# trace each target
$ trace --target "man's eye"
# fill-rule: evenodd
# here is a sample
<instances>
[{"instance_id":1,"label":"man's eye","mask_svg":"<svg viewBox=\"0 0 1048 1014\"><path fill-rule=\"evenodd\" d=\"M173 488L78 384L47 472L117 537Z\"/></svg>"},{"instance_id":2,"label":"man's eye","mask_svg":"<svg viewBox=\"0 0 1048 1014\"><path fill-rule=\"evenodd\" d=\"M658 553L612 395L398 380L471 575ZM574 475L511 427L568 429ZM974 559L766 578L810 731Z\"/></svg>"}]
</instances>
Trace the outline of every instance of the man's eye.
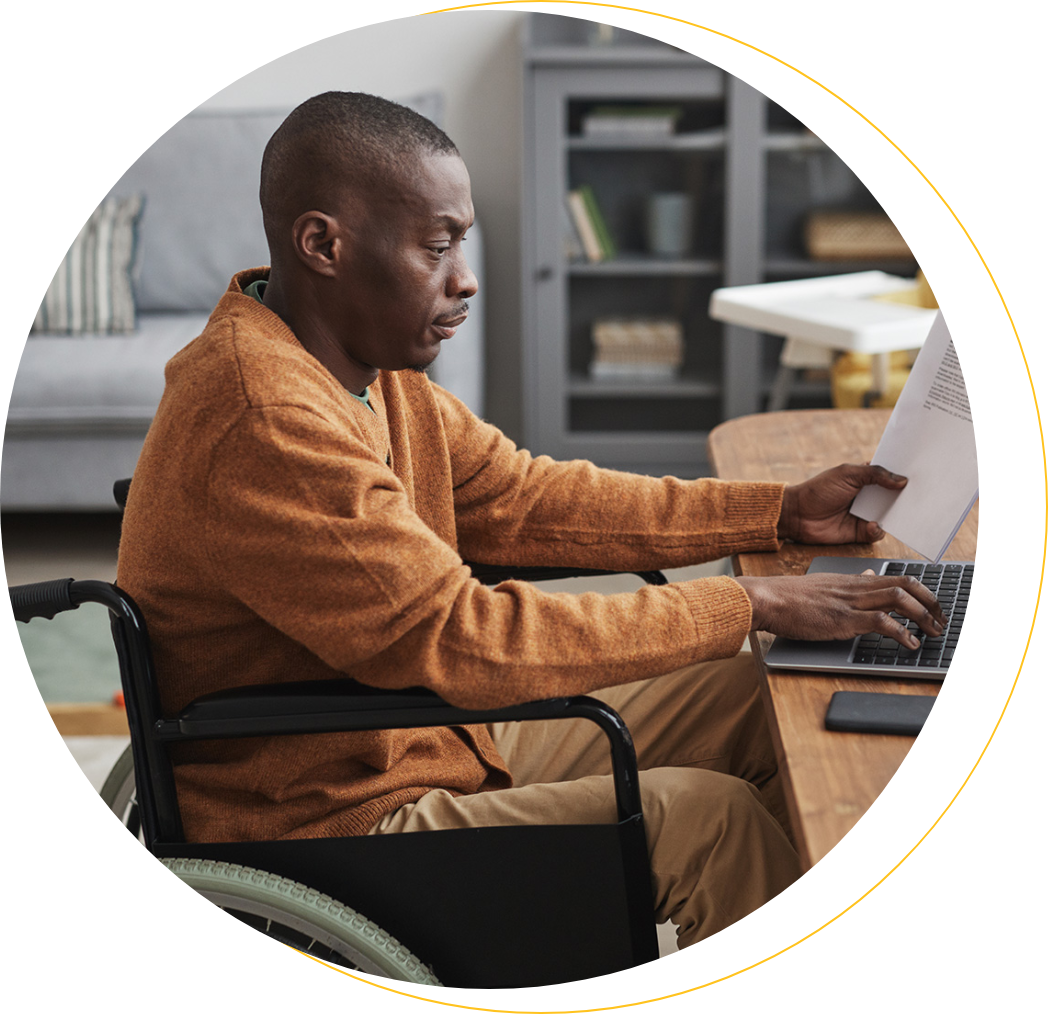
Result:
<instances>
[{"instance_id":1,"label":"man's eye","mask_svg":"<svg viewBox=\"0 0 1048 1014\"><path fill-rule=\"evenodd\" d=\"M441 256L449 251L450 247L446 246L442 246L440 247L431 247L430 250L440 256Z\"/></svg>"}]
</instances>

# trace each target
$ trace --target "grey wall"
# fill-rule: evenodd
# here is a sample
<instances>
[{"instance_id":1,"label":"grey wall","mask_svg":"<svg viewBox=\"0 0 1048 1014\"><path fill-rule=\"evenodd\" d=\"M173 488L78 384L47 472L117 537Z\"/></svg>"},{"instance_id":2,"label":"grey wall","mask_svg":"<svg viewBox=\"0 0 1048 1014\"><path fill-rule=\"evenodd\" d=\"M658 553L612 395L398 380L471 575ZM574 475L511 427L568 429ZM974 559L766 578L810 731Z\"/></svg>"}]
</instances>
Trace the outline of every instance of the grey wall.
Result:
<instances>
[{"instance_id":1,"label":"grey wall","mask_svg":"<svg viewBox=\"0 0 1048 1014\"><path fill-rule=\"evenodd\" d=\"M516 440L521 432L520 376L519 214L521 181L521 81L520 36L523 12L461 11L391 21L335 36L294 52L245 76L202 105L209 109L288 108L316 93L331 89L366 91L396 100L437 88L445 95L445 129L458 146L470 170L477 216L483 223L486 257L487 417Z\"/></svg>"}]
</instances>

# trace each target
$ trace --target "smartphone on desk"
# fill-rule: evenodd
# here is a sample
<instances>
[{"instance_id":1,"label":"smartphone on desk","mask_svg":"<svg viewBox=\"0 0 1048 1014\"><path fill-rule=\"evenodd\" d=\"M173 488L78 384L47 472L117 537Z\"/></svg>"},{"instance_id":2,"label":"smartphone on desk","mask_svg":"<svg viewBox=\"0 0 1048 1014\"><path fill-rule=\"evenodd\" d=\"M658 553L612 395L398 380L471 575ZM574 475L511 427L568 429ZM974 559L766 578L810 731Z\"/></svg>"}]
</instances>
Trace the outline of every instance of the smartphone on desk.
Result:
<instances>
[{"instance_id":1,"label":"smartphone on desk","mask_svg":"<svg viewBox=\"0 0 1048 1014\"><path fill-rule=\"evenodd\" d=\"M832 731L877 733L915 736L920 732L936 700L934 696L906 694L847 691L837 691L832 696L825 718L825 727Z\"/></svg>"}]
</instances>

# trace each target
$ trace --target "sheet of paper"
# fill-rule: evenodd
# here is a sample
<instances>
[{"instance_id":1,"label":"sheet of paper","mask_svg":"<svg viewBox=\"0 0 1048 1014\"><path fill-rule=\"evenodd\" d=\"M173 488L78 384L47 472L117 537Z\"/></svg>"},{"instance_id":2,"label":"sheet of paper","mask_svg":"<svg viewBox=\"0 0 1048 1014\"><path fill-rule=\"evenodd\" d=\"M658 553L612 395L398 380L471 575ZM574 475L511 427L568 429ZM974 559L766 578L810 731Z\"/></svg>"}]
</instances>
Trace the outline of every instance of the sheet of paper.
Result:
<instances>
[{"instance_id":1,"label":"sheet of paper","mask_svg":"<svg viewBox=\"0 0 1048 1014\"><path fill-rule=\"evenodd\" d=\"M853 503L852 512L863 519L878 521L886 531L932 561L939 560L978 497L978 476L974 430L963 376L947 326L940 312L934 319L929 335L917 358L872 461L908 478L907 487L897 492L874 486L864 488Z\"/></svg>"}]
</instances>

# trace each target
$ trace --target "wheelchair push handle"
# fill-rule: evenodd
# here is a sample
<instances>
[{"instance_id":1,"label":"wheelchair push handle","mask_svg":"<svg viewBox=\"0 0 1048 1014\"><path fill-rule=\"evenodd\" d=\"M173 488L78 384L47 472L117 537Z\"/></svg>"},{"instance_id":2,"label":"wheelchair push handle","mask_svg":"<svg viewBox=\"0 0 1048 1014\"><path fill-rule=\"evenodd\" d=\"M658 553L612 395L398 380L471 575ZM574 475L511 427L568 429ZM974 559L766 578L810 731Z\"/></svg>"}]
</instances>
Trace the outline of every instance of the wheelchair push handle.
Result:
<instances>
[{"instance_id":1,"label":"wheelchair push handle","mask_svg":"<svg viewBox=\"0 0 1048 1014\"><path fill-rule=\"evenodd\" d=\"M10 587L9 592L12 608L16 620L27 623L31 620L40 617L50 620L59 613L79 608L80 601L74 601L71 593L73 578L67 578Z\"/></svg>"}]
</instances>

